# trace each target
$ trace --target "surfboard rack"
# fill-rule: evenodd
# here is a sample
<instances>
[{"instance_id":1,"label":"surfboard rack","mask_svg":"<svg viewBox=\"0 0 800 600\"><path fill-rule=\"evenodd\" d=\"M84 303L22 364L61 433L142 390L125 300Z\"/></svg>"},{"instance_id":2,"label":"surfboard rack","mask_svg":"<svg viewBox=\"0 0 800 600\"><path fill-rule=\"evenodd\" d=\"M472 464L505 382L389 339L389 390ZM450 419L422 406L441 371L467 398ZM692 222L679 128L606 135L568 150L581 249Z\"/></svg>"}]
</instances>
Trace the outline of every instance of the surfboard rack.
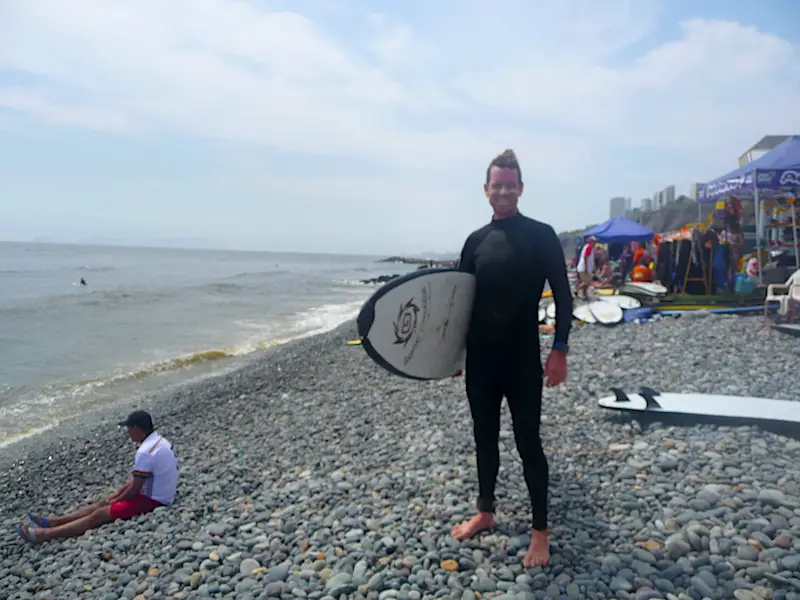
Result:
<instances>
[{"instance_id":1,"label":"surfboard rack","mask_svg":"<svg viewBox=\"0 0 800 600\"><path fill-rule=\"evenodd\" d=\"M640 390L640 394L645 400L647 409L662 409L661 405L655 400L655 396L661 395L659 392L648 387L642 387Z\"/></svg>"}]
</instances>

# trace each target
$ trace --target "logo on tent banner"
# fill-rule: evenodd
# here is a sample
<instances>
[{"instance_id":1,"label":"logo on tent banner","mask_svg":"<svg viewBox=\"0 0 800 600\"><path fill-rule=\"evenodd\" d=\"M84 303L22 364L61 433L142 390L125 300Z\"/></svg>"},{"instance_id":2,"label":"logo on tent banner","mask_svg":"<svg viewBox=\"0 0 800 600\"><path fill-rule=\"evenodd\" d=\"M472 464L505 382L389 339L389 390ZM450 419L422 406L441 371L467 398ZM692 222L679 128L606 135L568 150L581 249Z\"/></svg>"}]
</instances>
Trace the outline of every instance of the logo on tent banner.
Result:
<instances>
[{"instance_id":1,"label":"logo on tent banner","mask_svg":"<svg viewBox=\"0 0 800 600\"><path fill-rule=\"evenodd\" d=\"M773 170L768 172L757 172L757 183L760 184L767 184L767 185L771 184L776 174Z\"/></svg>"},{"instance_id":2,"label":"logo on tent banner","mask_svg":"<svg viewBox=\"0 0 800 600\"><path fill-rule=\"evenodd\" d=\"M787 170L782 173L779 180L779 184L782 186L795 185L800 185L800 171L796 170Z\"/></svg>"}]
</instances>

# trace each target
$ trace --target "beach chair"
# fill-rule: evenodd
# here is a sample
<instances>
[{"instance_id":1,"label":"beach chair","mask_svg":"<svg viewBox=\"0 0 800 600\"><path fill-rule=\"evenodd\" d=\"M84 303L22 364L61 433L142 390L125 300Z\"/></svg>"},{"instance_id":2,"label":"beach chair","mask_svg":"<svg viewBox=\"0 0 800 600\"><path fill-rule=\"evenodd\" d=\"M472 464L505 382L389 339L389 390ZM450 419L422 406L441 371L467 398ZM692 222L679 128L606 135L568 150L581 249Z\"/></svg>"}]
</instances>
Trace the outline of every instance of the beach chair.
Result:
<instances>
[{"instance_id":1,"label":"beach chair","mask_svg":"<svg viewBox=\"0 0 800 600\"><path fill-rule=\"evenodd\" d=\"M768 314L769 302L780 302L778 314L783 316L788 314L789 310L789 301L794 289L800 289L800 269L797 269L787 280L784 284L768 284L764 307L764 312L765 318Z\"/></svg>"},{"instance_id":2,"label":"beach chair","mask_svg":"<svg viewBox=\"0 0 800 600\"><path fill-rule=\"evenodd\" d=\"M796 318L798 310L800 307L800 284L791 287L787 296L787 316L786 318L787 322L794 322Z\"/></svg>"}]
</instances>

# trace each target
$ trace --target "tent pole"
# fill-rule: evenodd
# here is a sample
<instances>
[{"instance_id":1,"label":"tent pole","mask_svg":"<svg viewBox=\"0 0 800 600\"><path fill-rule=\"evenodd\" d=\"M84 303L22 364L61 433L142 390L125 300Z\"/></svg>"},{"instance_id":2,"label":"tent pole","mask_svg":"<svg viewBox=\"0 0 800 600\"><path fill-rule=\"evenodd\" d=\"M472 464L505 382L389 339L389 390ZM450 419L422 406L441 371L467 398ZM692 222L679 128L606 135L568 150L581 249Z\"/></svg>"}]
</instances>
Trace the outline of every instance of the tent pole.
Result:
<instances>
[{"instance_id":1,"label":"tent pole","mask_svg":"<svg viewBox=\"0 0 800 600\"><path fill-rule=\"evenodd\" d=\"M754 174L754 180L753 184L754 188L754 204L756 233L756 240L757 258L759 285L763 285L763 276L761 255L760 232L760 203L758 189L756 185L757 179L757 170Z\"/></svg>"},{"instance_id":2,"label":"tent pole","mask_svg":"<svg viewBox=\"0 0 800 600\"><path fill-rule=\"evenodd\" d=\"M796 197L792 197L791 212L793 233L794 251L796 270L800 270L800 249L798 246L797 228L796 213Z\"/></svg>"}]
</instances>

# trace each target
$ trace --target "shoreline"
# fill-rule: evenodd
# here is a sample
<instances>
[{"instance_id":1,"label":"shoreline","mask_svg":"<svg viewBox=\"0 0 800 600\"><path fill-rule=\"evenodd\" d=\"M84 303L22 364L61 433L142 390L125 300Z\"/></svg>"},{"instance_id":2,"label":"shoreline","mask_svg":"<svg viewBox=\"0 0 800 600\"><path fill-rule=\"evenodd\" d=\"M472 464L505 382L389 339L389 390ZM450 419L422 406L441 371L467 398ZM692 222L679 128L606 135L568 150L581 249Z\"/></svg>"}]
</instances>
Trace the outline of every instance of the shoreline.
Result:
<instances>
[{"instance_id":1,"label":"shoreline","mask_svg":"<svg viewBox=\"0 0 800 600\"><path fill-rule=\"evenodd\" d=\"M0 451L25 439L48 431L63 421L71 421L102 406L117 404L119 397L134 395L148 397L163 389L175 389L209 377L215 377L244 366L264 352L295 340L323 334L355 318L363 300L354 299L335 305L322 305L319 309L334 306L342 313L309 328L274 332L276 337L239 337L227 344L221 342L214 347L202 347L169 355L149 362L131 363L116 368L108 367L104 374L86 381L65 381L57 383L40 383L40 388L21 391L1 408L11 413L9 421L15 425L6 428L0 427ZM14 417L14 408L26 410L21 417ZM313 314L315 310L306 310L295 313L300 316Z\"/></svg>"},{"instance_id":2,"label":"shoreline","mask_svg":"<svg viewBox=\"0 0 800 600\"><path fill-rule=\"evenodd\" d=\"M14 454L17 460L21 454L31 450L40 450L43 446L35 442L40 439L49 444L43 436L49 432L61 441L81 436L90 430L107 422L113 427L131 411L144 405L156 421L157 415L165 411L171 413L186 407L187 402L183 397L192 395L193 391L200 390L240 373L244 376L247 371L261 365L275 354L294 350L296 346L317 342L325 344L329 336L339 340L341 336L340 330L354 330L355 320L349 319L324 332L312 332L257 349L244 355L230 357L230 361L220 371L191 375L183 380L174 382L162 391L150 390L135 400L120 398L90 407L84 411L69 416L56 423L20 435L0 443L0 471L16 459L9 458Z\"/></svg>"},{"instance_id":3,"label":"shoreline","mask_svg":"<svg viewBox=\"0 0 800 600\"><path fill-rule=\"evenodd\" d=\"M12 598L104 599L109 598L281 598L394 600L451 597L469 600L513 595L519 598L733 598L757 599L794 600L800 579L800 442L751 426L643 424L596 407L611 386L634 390L645 384L669 392L726 393L797 400L790 364L755 357L792 354L793 342L754 318L712 316L640 325L574 327L570 342L570 375L565 386L544 392L542 433L550 468L551 565L524 571L520 561L530 534L530 510L507 407L502 407L497 530L459 544L449 536L451 526L472 514L477 490L471 422L462 377L425 383L402 379L379 369L360 348L344 344L356 333L352 320L324 334L269 348L241 368L149 401L157 429L174 444L182 474L176 505L131 521L110 523L79 538L30 548L19 542L13 529L29 509L60 513L120 484L130 471L135 448L115 426L129 408L124 402L20 443L14 465L0 452L0 502L3 506L4 562L0 563L0 589L19 590Z\"/></svg>"}]
</instances>

